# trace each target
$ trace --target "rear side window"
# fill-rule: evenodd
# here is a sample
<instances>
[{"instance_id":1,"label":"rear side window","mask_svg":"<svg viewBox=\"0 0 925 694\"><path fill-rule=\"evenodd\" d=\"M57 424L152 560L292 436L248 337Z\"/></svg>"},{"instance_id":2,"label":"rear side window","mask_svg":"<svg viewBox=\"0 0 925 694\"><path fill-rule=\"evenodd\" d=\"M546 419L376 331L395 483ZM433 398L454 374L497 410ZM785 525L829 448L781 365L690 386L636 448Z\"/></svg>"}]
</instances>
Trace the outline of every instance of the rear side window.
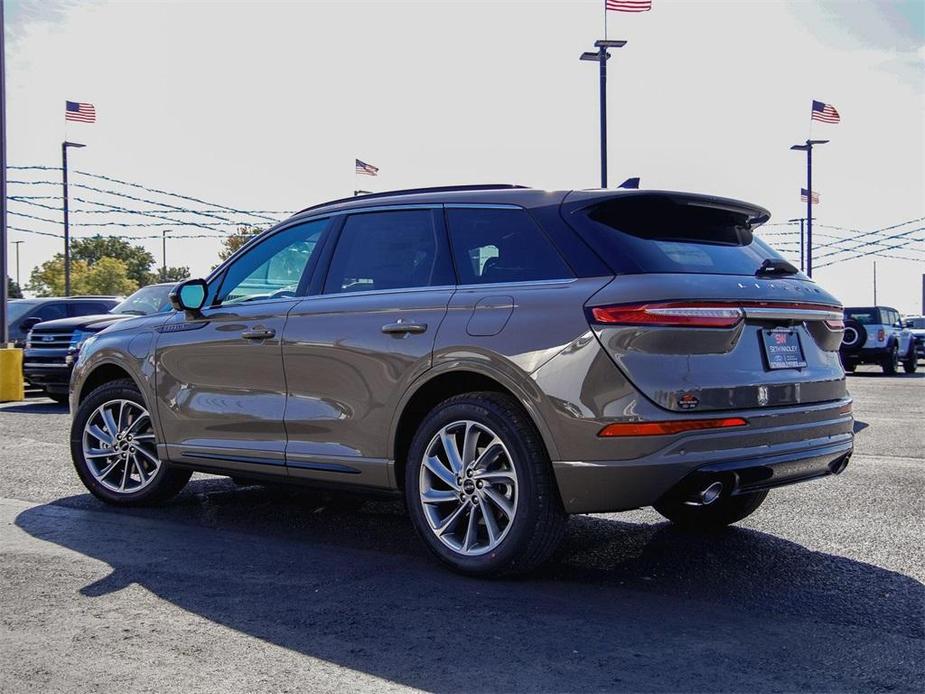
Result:
<instances>
[{"instance_id":1,"label":"rear side window","mask_svg":"<svg viewBox=\"0 0 925 694\"><path fill-rule=\"evenodd\" d=\"M331 261L324 288L325 294L452 285L454 280L445 242L440 241L444 235L432 208L355 214L346 219Z\"/></svg>"},{"instance_id":2,"label":"rear side window","mask_svg":"<svg viewBox=\"0 0 925 694\"><path fill-rule=\"evenodd\" d=\"M472 208L451 208L446 211L454 259L459 280L461 285L493 283L535 281L570 278L574 275L544 234L525 211L519 209Z\"/></svg>"},{"instance_id":3,"label":"rear side window","mask_svg":"<svg viewBox=\"0 0 925 694\"><path fill-rule=\"evenodd\" d=\"M617 273L684 273L754 275L765 260L783 260L782 256L753 234L753 225L757 226L758 209L733 208L675 200L667 196L648 195L620 197L608 200L573 216L576 229Z\"/></svg>"}]
</instances>

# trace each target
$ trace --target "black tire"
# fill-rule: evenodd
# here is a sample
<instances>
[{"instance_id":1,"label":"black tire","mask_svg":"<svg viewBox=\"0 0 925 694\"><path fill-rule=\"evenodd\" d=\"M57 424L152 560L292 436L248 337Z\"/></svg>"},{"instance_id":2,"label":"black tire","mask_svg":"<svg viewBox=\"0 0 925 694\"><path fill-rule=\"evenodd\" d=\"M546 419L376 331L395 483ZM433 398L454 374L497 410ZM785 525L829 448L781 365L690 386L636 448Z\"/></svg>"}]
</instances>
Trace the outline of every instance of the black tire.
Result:
<instances>
[{"instance_id":1,"label":"black tire","mask_svg":"<svg viewBox=\"0 0 925 694\"><path fill-rule=\"evenodd\" d=\"M686 528L707 530L721 528L743 519L752 514L763 502L768 494L767 490L734 496L724 496L711 504L704 506L693 506L685 504L682 499L673 499L660 502L654 505L655 510L673 523Z\"/></svg>"},{"instance_id":2,"label":"black tire","mask_svg":"<svg viewBox=\"0 0 925 694\"><path fill-rule=\"evenodd\" d=\"M894 375L897 373L899 366L899 360L898 347L895 343L889 350L887 354L881 362L881 364L884 374L889 375Z\"/></svg>"},{"instance_id":3,"label":"black tire","mask_svg":"<svg viewBox=\"0 0 925 694\"><path fill-rule=\"evenodd\" d=\"M910 345L910 346L906 356L902 363L905 373L911 374L916 372L918 359L915 348L914 340Z\"/></svg>"},{"instance_id":4,"label":"black tire","mask_svg":"<svg viewBox=\"0 0 925 694\"><path fill-rule=\"evenodd\" d=\"M45 394L46 396L58 404L67 406L69 403L69 395L66 393L52 393L46 391Z\"/></svg>"},{"instance_id":5,"label":"black tire","mask_svg":"<svg viewBox=\"0 0 925 694\"><path fill-rule=\"evenodd\" d=\"M537 430L518 402L508 395L492 392L474 392L453 397L437 405L420 425L412 441L406 466L404 484L406 504L416 531L435 556L456 571L474 576L508 575L528 572L541 564L551 556L563 537L567 518L563 508L547 451ZM457 421L473 421L490 429L504 444L517 477L517 490L512 521L496 548L477 556L469 556L446 546L436 535L427 519L419 493L421 474L426 449L441 429Z\"/></svg>"},{"instance_id":6,"label":"black tire","mask_svg":"<svg viewBox=\"0 0 925 694\"><path fill-rule=\"evenodd\" d=\"M119 506L142 506L160 504L172 498L181 491L191 477L191 471L175 468L162 461L150 482L136 492L116 492L105 487L93 476L84 457L82 437L87 421L100 406L112 400L126 400L134 402L147 410L147 405L135 383L129 379L121 379L104 384L92 391L79 406L73 419L71 430L71 448L72 460L78 475L85 486L94 496L109 504Z\"/></svg>"},{"instance_id":7,"label":"black tire","mask_svg":"<svg viewBox=\"0 0 925 694\"><path fill-rule=\"evenodd\" d=\"M850 361L845 355L843 351L840 355L840 360L844 370L847 372L855 372L857 365L854 361Z\"/></svg>"}]
</instances>

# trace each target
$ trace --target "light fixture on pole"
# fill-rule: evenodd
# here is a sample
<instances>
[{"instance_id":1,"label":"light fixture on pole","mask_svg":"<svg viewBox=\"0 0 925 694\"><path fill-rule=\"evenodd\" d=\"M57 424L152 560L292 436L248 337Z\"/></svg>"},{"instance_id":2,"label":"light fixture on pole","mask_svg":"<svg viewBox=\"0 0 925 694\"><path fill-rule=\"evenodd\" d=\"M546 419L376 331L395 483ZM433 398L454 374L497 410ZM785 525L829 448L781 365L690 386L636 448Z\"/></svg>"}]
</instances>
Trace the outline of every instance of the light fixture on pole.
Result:
<instances>
[{"instance_id":1,"label":"light fixture on pole","mask_svg":"<svg viewBox=\"0 0 925 694\"><path fill-rule=\"evenodd\" d=\"M580 60L598 62L600 78L600 93L599 97L600 103L600 150L601 172L601 188L607 188L607 129L606 106L607 102L606 93L606 64L612 55L608 52L608 48L622 48L628 42L624 40L597 40L594 45L598 50L594 52L583 52L580 56Z\"/></svg>"},{"instance_id":2,"label":"light fixture on pole","mask_svg":"<svg viewBox=\"0 0 925 694\"><path fill-rule=\"evenodd\" d=\"M812 176L812 150L814 146L828 143L830 140L817 140L807 139L804 144L793 145L789 149L799 151L805 151L807 155L807 208L806 231L806 272L807 276L812 277L812 208L813 201Z\"/></svg>"},{"instance_id":3,"label":"light fixture on pole","mask_svg":"<svg viewBox=\"0 0 925 694\"><path fill-rule=\"evenodd\" d=\"M67 153L67 148L82 148L87 145L66 141L62 142L62 144L63 202L64 242L64 256L65 296L69 296L71 292L70 273L70 257L69 214L68 191L68 176Z\"/></svg>"}]
</instances>

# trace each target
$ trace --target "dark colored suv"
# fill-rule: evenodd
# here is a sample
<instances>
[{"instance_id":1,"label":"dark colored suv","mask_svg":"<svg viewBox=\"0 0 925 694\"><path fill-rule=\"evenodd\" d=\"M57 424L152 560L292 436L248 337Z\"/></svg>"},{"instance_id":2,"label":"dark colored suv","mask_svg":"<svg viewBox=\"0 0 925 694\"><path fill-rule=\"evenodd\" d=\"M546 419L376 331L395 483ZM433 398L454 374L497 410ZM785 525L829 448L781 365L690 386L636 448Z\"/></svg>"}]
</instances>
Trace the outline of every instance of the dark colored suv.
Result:
<instances>
[{"instance_id":1,"label":"dark colored suv","mask_svg":"<svg viewBox=\"0 0 925 694\"><path fill-rule=\"evenodd\" d=\"M45 321L96 314L106 313L119 303L119 298L104 296L82 296L80 297L51 297L13 300L9 302L9 337L16 347L23 348L29 330L39 323Z\"/></svg>"},{"instance_id":2,"label":"dark colored suv","mask_svg":"<svg viewBox=\"0 0 925 694\"><path fill-rule=\"evenodd\" d=\"M71 370L81 347L86 338L102 330L115 322L135 316L171 310L169 295L174 283L146 285L122 301L112 300L104 304L88 302L81 305L88 309L92 307L98 310L85 313L77 313L73 317L44 321L32 328L28 334L25 346L23 369L25 379L33 386L41 387L50 398L62 403L67 403ZM107 311L100 311L98 306L108 306Z\"/></svg>"},{"instance_id":3,"label":"dark colored suv","mask_svg":"<svg viewBox=\"0 0 925 694\"><path fill-rule=\"evenodd\" d=\"M108 503L126 506L162 502L177 493L195 470L259 480L403 493L414 527L436 556L462 573L481 574L527 571L548 558L562 536L567 514L652 507L676 523L701 528L730 524L754 512L771 488L843 471L853 446L851 404L838 354L843 329L841 305L753 234L769 213L753 204L701 195L651 191L550 192L510 186L478 186L394 192L336 201L305 210L251 241L207 278L179 284L172 294L176 312L124 320L85 341L71 382L71 449L77 472L89 490Z\"/></svg>"}]
</instances>

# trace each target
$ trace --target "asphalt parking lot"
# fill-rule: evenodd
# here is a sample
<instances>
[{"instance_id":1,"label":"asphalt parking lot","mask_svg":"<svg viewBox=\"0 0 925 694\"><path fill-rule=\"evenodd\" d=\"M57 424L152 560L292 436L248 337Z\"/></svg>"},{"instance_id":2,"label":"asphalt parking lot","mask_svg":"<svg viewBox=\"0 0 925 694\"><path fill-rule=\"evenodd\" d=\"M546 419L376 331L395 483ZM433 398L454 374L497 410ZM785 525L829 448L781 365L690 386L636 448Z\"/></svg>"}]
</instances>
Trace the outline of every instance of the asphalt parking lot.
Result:
<instances>
[{"instance_id":1,"label":"asphalt parking lot","mask_svg":"<svg viewBox=\"0 0 925 694\"><path fill-rule=\"evenodd\" d=\"M418 689L448 691L782 691L920 691L925 673L925 373L889 377L862 368L848 380L855 402L857 451L847 471L839 477L775 491L757 513L736 527L710 536L674 530L652 511L574 517L564 546L548 568L519 580L481 581L454 576L433 563L417 540L398 502L367 501L356 511L353 498L261 487L237 487L227 479L196 476L183 495L167 507L128 512L109 509L84 492L70 466L65 409L43 399L0 406L0 691L321 691Z\"/></svg>"}]
</instances>

